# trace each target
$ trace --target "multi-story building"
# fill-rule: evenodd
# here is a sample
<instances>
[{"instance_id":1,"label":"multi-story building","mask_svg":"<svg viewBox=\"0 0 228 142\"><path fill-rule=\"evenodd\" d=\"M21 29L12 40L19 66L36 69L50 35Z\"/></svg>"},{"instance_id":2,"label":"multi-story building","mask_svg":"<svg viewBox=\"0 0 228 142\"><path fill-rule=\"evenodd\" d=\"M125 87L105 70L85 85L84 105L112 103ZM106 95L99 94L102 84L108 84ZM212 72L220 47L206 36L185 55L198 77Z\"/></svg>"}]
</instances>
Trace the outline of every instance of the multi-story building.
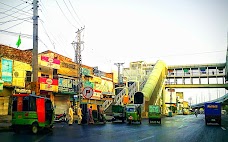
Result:
<instances>
[{"instance_id":1,"label":"multi-story building","mask_svg":"<svg viewBox=\"0 0 228 142\"><path fill-rule=\"evenodd\" d=\"M93 104L94 105L101 104L105 101L101 98L103 94L112 94L114 86L113 79L113 73L106 73L101 71L97 68L91 67L84 65L81 66L82 82L82 86L83 87L79 90L78 85L78 80L79 76L78 69L78 65L69 58L53 52L48 50L39 54L38 59L38 82L32 83L32 50L21 50L10 47L4 45L0 45L0 100L0 115L6 115L11 114L11 110L12 94L17 93L33 93L50 98L53 102L56 109L55 113L61 113L68 111L68 107L78 101L79 96L79 92L82 93L82 89L84 87L89 87L93 88L93 95L90 99L86 99L81 93L81 102ZM36 89L33 88L34 84L37 86Z\"/></svg>"}]
</instances>

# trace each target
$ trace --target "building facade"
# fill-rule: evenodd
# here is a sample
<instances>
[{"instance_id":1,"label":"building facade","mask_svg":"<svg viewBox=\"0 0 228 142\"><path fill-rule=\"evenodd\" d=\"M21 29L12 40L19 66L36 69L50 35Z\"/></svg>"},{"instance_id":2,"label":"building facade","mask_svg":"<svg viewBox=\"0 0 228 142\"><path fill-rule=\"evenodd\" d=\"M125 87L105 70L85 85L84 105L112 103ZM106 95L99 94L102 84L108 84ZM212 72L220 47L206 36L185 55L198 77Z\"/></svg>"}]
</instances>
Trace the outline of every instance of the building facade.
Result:
<instances>
[{"instance_id":1,"label":"building facade","mask_svg":"<svg viewBox=\"0 0 228 142\"><path fill-rule=\"evenodd\" d=\"M78 87L78 79L80 74L78 72L78 65L69 58L53 52L49 50L38 54L38 82L32 82L32 50L21 50L4 45L0 45L0 115L11 115L12 95L18 93L34 93L38 95L50 98L53 102L55 109L56 114L67 112L70 105L75 105L79 100L79 94L81 97L81 102L88 103L94 105L101 104L105 101L101 98L103 94L112 94L114 86L113 79L113 73L106 73L101 71L96 68L82 65L81 70L82 77L81 88ZM85 98L82 93L83 87L91 87L93 90L93 96L89 99ZM34 85L37 86L34 89Z\"/></svg>"}]
</instances>

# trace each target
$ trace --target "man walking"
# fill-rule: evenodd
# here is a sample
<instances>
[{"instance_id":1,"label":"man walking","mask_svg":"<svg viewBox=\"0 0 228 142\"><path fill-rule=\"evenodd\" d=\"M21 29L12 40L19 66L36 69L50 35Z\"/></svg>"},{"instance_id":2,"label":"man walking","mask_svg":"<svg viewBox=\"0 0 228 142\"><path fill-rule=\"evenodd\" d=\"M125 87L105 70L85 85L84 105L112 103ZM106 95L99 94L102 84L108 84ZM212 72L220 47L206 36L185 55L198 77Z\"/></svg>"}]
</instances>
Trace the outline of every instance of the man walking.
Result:
<instances>
[{"instance_id":1,"label":"man walking","mask_svg":"<svg viewBox=\"0 0 228 142\"><path fill-rule=\"evenodd\" d=\"M82 110L78 104L77 114L78 116L78 125L80 125L82 120Z\"/></svg>"},{"instance_id":2,"label":"man walking","mask_svg":"<svg viewBox=\"0 0 228 142\"><path fill-rule=\"evenodd\" d=\"M71 108L70 106L68 114L69 116L69 122L68 123L70 127L73 123L73 106L71 104Z\"/></svg>"}]
</instances>

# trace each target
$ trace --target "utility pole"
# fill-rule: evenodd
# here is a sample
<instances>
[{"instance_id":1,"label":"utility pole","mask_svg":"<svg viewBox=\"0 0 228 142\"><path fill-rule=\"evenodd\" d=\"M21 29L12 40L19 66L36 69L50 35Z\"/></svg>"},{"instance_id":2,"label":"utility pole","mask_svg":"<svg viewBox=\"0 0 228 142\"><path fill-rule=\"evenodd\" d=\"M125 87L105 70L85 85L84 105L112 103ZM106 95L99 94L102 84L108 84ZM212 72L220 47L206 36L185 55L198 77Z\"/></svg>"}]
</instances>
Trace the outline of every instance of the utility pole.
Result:
<instances>
[{"instance_id":1,"label":"utility pole","mask_svg":"<svg viewBox=\"0 0 228 142\"><path fill-rule=\"evenodd\" d=\"M33 21L33 44L32 59L32 81L33 83L37 83L38 81L38 16L39 18L38 13L38 0L33 0L33 19L32 17ZM36 87L38 87L37 85Z\"/></svg>"},{"instance_id":2,"label":"utility pole","mask_svg":"<svg viewBox=\"0 0 228 142\"><path fill-rule=\"evenodd\" d=\"M82 85L82 65L81 50L81 44L85 43L82 41L81 40L81 32L85 29L83 28L80 29L78 29L77 33L76 31L77 37L76 37L77 42L74 42L73 40L72 44L74 48L75 52L75 63L77 63L78 69L77 67L78 71L77 69L77 74L78 80L77 78L78 88L78 97L79 101L78 104L80 107L81 101L81 95L82 89L81 91Z\"/></svg>"},{"instance_id":3,"label":"utility pole","mask_svg":"<svg viewBox=\"0 0 228 142\"><path fill-rule=\"evenodd\" d=\"M120 70L120 66L121 66L125 63L114 63L114 66L115 64L118 68L118 84L119 86L121 81Z\"/></svg>"}]
</instances>

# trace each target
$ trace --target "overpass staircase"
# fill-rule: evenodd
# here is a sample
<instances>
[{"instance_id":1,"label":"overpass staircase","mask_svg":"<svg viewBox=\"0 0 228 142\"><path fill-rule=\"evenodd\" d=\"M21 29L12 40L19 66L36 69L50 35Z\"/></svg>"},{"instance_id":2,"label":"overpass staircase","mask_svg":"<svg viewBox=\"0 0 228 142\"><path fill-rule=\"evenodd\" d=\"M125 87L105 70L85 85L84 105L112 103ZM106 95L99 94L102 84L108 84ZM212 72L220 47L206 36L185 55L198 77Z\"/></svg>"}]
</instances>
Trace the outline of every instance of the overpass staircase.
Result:
<instances>
[{"instance_id":1,"label":"overpass staircase","mask_svg":"<svg viewBox=\"0 0 228 142\"><path fill-rule=\"evenodd\" d=\"M154 68L149 76L146 76L139 82L139 86L138 87L136 82L131 85L132 86L127 87L128 90L129 102L134 102L134 96L136 92L142 92L144 96L145 104L143 108L144 110L144 112L148 112L148 105L153 104L161 104L161 98L163 90L164 87L165 89L165 80L167 73L167 67L165 63L161 61L157 61ZM113 100L106 100L102 105L106 114L111 113L111 106L114 105L124 105L122 101L124 96L127 93L125 88L119 94L117 94Z\"/></svg>"}]
</instances>

